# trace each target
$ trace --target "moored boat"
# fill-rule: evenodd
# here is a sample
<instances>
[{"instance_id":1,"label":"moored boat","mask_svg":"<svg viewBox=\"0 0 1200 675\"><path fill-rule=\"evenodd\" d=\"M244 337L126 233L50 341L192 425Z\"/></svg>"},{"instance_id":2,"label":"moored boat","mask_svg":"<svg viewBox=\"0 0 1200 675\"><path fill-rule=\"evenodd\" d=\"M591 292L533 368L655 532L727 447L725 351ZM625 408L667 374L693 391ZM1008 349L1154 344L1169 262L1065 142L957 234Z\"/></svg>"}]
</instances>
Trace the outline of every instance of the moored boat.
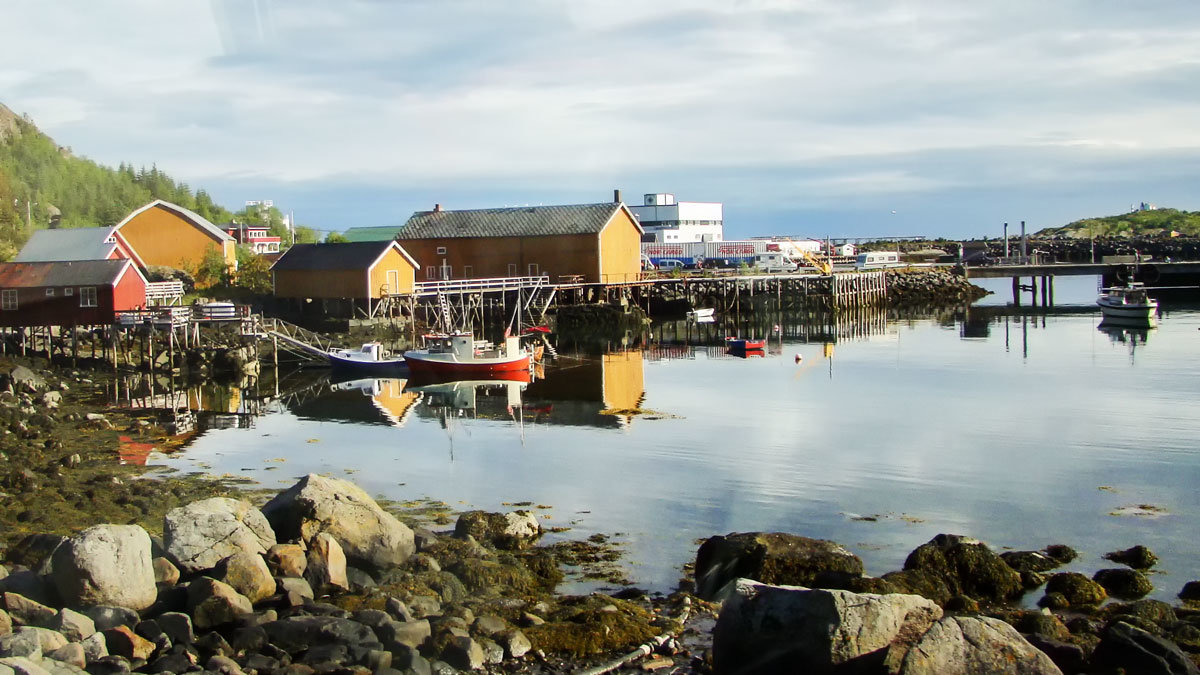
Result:
<instances>
[{"instance_id":1,"label":"moored boat","mask_svg":"<svg viewBox=\"0 0 1200 675\"><path fill-rule=\"evenodd\" d=\"M1139 283L1132 282L1124 286L1116 286L1102 289L1102 294L1097 298L1097 303L1106 321L1113 320L1124 322L1137 322L1144 325L1154 323L1158 305L1157 301L1149 297L1145 286Z\"/></svg>"},{"instance_id":2,"label":"moored boat","mask_svg":"<svg viewBox=\"0 0 1200 675\"><path fill-rule=\"evenodd\" d=\"M692 321L703 322L710 322L714 320L715 308L697 308L687 312L687 319Z\"/></svg>"},{"instance_id":3,"label":"moored boat","mask_svg":"<svg viewBox=\"0 0 1200 675\"><path fill-rule=\"evenodd\" d=\"M764 350L766 346L766 339L760 339L742 338L730 336L725 338L725 344L727 349L733 351Z\"/></svg>"},{"instance_id":4,"label":"moored boat","mask_svg":"<svg viewBox=\"0 0 1200 675\"><path fill-rule=\"evenodd\" d=\"M404 355L411 373L417 375L464 378L528 371L531 363L531 353L520 345L520 337L508 336L502 345L494 345L487 341L475 340L470 332L456 332L424 335L424 348L408 351Z\"/></svg>"},{"instance_id":5,"label":"moored boat","mask_svg":"<svg viewBox=\"0 0 1200 675\"><path fill-rule=\"evenodd\" d=\"M390 370L404 367L406 363L404 357L391 355L379 342L364 343L359 349L332 349L327 352L326 356L332 366L350 369L369 370Z\"/></svg>"}]
</instances>

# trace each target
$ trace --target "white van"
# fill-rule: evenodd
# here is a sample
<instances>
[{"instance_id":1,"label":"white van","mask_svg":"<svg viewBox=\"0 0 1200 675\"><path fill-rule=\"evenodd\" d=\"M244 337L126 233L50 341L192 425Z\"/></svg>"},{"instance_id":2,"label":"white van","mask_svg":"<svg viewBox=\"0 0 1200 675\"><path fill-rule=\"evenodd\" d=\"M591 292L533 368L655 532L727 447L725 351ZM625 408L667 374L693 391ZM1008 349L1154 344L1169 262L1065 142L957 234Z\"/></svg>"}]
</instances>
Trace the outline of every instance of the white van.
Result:
<instances>
[{"instance_id":1,"label":"white van","mask_svg":"<svg viewBox=\"0 0 1200 675\"><path fill-rule=\"evenodd\" d=\"M666 259L659 261L657 266L659 270L666 271L681 270L686 268L686 264L680 260L676 259Z\"/></svg>"},{"instance_id":2,"label":"white van","mask_svg":"<svg viewBox=\"0 0 1200 675\"><path fill-rule=\"evenodd\" d=\"M754 265L758 270L765 273L786 272L796 271L797 267L796 263L782 253L764 253L755 256Z\"/></svg>"}]
</instances>

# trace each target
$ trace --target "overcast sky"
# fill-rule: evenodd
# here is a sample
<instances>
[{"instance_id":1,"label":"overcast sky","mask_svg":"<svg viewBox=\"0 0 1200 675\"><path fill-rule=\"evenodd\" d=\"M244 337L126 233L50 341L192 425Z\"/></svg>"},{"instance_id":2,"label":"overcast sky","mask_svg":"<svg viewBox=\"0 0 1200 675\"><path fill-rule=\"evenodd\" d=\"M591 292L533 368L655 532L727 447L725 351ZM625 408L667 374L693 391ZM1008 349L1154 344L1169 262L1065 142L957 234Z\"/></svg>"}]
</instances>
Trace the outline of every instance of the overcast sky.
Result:
<instances>
[{"instance_id":1,"label":"overcast sky","mask_svg":"<svg viewBox=\"0 0 1200 675\"><path fill-rule=\"evenodd\" d=\"M6 4L0 31L0 100L76 153L104 164L154 165L236 210L248 199L272 199L301 222L323 230L403 223L413 210L608 201L616 187L634 204L647 192L673 192L680 200L724 202L727 238L776 233L823 237L916 234L958 236L1000 235L1002 221L1028 221L1031 229L1122 211L1140 200L1196 211L1200 205L1200 1L1012 0L989 2L914 0L519 0L515 2L440 0L210 0L59 0Z\"/></svg>"}]
</instances>

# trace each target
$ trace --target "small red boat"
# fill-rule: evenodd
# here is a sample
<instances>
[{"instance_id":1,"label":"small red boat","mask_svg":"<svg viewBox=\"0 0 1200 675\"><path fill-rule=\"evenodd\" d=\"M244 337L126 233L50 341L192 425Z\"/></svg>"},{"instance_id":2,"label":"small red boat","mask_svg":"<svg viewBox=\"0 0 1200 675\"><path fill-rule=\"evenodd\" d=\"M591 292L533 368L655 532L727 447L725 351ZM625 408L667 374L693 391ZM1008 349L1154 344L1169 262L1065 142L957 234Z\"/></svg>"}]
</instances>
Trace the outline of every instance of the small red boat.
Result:
<instances>
[{"instance_id":1,"label":"small red boat","mask_svg":"<svg viewBox=\"0 0 1200 675\"><path fill-rule=\"evenodd\" d=\"M469 331L449 334L424 335L425 348L406 352L404 356L411 374L425 376L463 378L493 376L503 373L511 373L530 370L531 353L520 345L518 337L507 337L504 344L495 346L488 342L475 340Z\"/></svg>"},{"instance_id":2,"label":"small red boat","mask_svg":"<svg viewBox=\"0 0 1200 675\"><path fill-rule=\"evenodd\" d=\"M736 351L763 350L766 346L766 339L755 339L734 337L730 336L725 338L725 342L727 350Z\"/></svg>"}]
</instances>

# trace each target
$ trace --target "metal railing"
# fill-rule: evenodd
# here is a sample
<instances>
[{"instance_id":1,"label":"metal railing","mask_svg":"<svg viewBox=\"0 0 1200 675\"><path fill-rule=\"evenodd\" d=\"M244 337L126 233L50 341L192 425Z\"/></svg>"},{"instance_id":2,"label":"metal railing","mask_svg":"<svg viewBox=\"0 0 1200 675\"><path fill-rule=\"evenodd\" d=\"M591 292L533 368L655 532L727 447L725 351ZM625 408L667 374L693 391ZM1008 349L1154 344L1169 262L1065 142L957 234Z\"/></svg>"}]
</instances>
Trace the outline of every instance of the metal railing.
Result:
<instances>
[{"instance_id":1,"label":"metal railing","mask_svg":"<svg viewBox=\"0 0 1200 675\"><path fill-rule=\"evenodd\" d=\"M507 277L472 279L444 280L420 282L414 283L414 295L422 296L443 293L455 293L492 290L513 290L533 288L549 284L549 276L544 274L539 276Z\"/></svg>"}]
</instances>

